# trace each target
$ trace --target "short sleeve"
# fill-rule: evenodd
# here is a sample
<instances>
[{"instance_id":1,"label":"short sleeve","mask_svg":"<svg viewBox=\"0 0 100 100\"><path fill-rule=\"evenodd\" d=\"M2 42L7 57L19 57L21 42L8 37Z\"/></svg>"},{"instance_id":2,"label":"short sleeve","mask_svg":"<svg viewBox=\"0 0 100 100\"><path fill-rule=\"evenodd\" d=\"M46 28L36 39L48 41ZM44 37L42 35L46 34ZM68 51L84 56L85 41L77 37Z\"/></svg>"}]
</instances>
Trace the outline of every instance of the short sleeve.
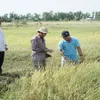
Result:
<instances>
[{"instance_id":1,"label":"short sleeve","mask_svg":"<svg viewBox=\"0 0 100 100\"><path fill-rule=\"evenodd\" d=\"M32 39L31 42L32 51L33 50L37 49L36 48L36 46L37 44L35 39Z\"/></svg>"},{"instance_id":2,"label":"short sleeve","mask_svg":"<svg viewBox=\"0 0 100 100\"><path fill-rule=\"evenodd\" d=\"M76 41L76 47L79 47L80 45L79 41L77 39Z\"/></svg>"},{"instance_id":3,"label":"short sleeve","mask_svg":"<svg viewBox=\"0 0 100 100\"><path fill-rule=\"evenodd\" d=\"M31 43L32 51L41 52L45 52L45 48L43 47L46 47L42 45L42 47L40 43L41 42L37 42L41 40L36 40L39 38L34 37L33 39L32 37Z\"/></svg>"},{"instance_id":4,"label":"short sleeve","mask_svg":"<svg viewBox=\"0 0 100 100\"><path fill-rule=\"evenodd\" d=\"M59 50L63 50L63 42L61 42L63 41L59 42L58 47Z\"/></svg>"}]
</instances>

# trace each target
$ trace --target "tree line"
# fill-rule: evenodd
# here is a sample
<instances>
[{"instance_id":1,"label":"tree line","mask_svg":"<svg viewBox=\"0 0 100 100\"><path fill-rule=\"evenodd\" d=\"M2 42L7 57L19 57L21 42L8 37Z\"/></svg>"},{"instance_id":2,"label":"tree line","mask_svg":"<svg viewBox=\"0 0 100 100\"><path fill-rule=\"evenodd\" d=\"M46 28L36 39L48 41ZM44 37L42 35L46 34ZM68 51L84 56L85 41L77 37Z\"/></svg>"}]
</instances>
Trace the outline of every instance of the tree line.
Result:
<instances>
[{"instance_id":1,"label":"tree line","mask_svg":"<svg viewBox=\"0 0 100 100\"><path fill-rule=\"evenodd\" d=\"M1 18L3 22L7 22L20 21L20 20L23 21L21 20L28 21L74 21L72 20L76 21L79 21L83 19L84 21L84 19L91 20L89 19L94 20L100 20L100 12L98 11L99 12L94 12L91 14L87 12L88 13L84 13L80 11L74 12L67 12L69 13L61 12L57 12L55 13L52 11L48 12L44 12L41 14L35 13L33 14L29 13L25 15L21 14L19 15L13 12L8 14L3 14L5 15L1 16Z\"/></svg>"}]
</instances>

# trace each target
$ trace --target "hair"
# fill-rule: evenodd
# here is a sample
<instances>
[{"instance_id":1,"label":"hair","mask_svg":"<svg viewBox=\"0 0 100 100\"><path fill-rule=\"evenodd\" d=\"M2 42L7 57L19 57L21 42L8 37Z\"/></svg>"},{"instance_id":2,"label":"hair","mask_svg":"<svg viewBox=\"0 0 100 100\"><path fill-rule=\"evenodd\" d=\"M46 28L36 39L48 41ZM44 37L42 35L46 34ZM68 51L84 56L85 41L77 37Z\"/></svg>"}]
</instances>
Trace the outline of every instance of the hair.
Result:
<instances>
[{"instance_id":1,"label":"hair","mask_svg":"<svg viewBox=\"0 0 100 100\"><path fill-rule=\"evenodd\" d=\"M70 36L70 35L69 31L63 31L62 33L62 37L65 37ZM66 33L68 34L65 34Z\"/></svg>"},{"instance_id":2,"label":"hair","mask_svg":"<svg viewBox=\"0 0 100 100\"><path fill-rule=\"evenodd\" d=\"M36 31L39 33L40 33L40 31Z\"/></svg>"}]
</instances>

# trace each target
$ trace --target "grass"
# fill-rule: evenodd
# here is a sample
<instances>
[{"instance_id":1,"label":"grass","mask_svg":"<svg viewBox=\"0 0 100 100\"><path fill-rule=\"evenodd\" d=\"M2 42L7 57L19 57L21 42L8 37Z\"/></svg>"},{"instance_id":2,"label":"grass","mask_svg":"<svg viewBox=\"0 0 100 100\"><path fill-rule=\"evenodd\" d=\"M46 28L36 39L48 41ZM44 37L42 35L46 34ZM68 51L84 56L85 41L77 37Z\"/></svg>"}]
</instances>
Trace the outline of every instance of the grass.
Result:
<instances>
[{"instance_id":1,"label":"grass","mask_svg":"<svg viewBox=\"0 0 100 100\"><path fill-rule=\"evenodd\" d=\"M27 28L26 26L25 26L17 28L15 26L7 25L2 24L3 31L5 34L6 41L10 50L6 52L5 61L3 67L3 72L4 74L0 76L0 100L100 100L100 62L97 60L100 60L100 31L99 26L100 28L100 23L98 22L42 22L42 25L48 27L49 31L48 35L46 37L46 41L47 47L53 49L54 51L52 59L47 59L47 68L45 72L36 72L34 73L33 67L31 59L31 51L30 40L32 36L36 34L36 30L38 29L39 25L36 23L29 23ZM70 65L63 68L60 67L60 57L58 53L58 47L57 47L59 42L62 38L61 39L60 33L64 30L69 30L72 36L73 36L79 39L85 58L85 62L81 64L76 66L74 65Z\"/></svg>"}]
</instances>

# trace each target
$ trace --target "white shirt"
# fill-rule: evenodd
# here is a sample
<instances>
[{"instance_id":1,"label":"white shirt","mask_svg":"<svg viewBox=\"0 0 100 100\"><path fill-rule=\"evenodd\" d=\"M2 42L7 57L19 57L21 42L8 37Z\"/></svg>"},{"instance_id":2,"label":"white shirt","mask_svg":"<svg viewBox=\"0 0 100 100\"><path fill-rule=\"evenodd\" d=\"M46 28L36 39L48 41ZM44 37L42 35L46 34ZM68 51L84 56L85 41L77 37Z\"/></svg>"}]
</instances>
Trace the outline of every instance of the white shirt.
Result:
<instances>
[{"instance_id":1,"label":"white shirt","mask_svg":"<svg viewBox=\"0 0 100 100\"><path fill-rule=\"evenodd\" d=\"M0 51L5 51L5 40L4 35L1 28L0 29Z\"/></svg>"}]
</instances>

